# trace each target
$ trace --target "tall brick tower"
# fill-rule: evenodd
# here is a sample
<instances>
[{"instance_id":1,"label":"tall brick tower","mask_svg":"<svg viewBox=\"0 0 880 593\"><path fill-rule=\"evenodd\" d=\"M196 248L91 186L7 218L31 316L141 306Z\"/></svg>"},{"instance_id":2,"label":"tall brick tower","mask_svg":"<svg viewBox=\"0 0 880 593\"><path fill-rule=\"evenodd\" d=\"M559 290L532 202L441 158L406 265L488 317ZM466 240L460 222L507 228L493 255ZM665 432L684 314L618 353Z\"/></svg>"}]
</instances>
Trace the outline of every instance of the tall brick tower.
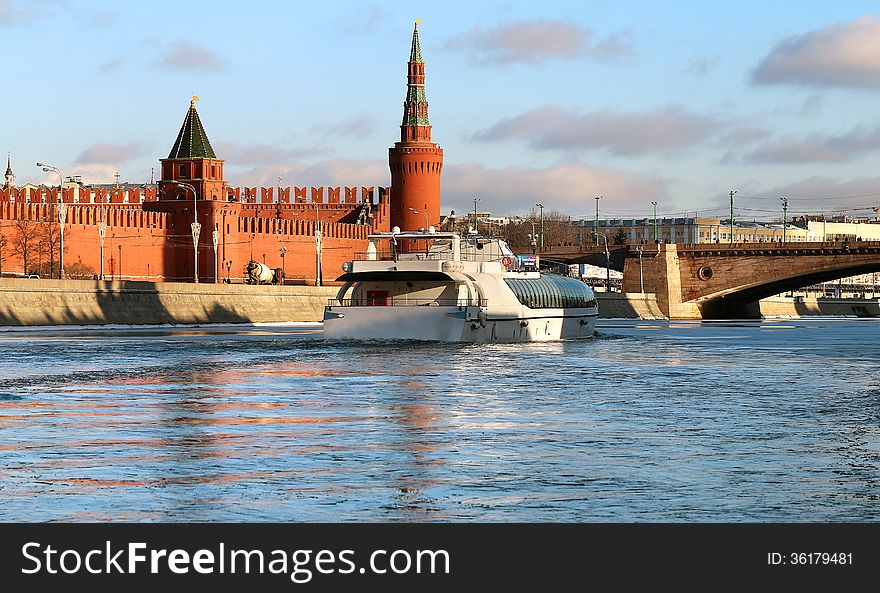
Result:
<instances>
[{"instance_id":1,"label":"tall brick tower","mask_svg":"<svg viewBox=\"0 0 880 593\"><path fill-rule=\"evenodd\" d=\"M192 185L196 189L199 200L226 200L226 183L223 179L223 160L217 158L203 127L195 106L196 97L194 97L169 156L165 159L161 159L161 179L159 183L159 200L193 200L192 192L172 182L177 181Z\"/></svg>"},{"instance_id":2,"label":"tall brick tower","mask_svg":"<svg viewBox=\"0 0 880 593\"><path fill-rule=\"evenodd\" d=\"M440 211L440 178L443 161L443 149L431 141L431 128L428 115L428 104L425 92L425 65L422 59L417 23L414 28L410 58L408 62L408 83L401 130L401 140L389 149L389 164L391 172L391 225L400 227L404 231L416 230L425 226L427 216L427 224L439 227Z\"/></svg>"}]
</instances>

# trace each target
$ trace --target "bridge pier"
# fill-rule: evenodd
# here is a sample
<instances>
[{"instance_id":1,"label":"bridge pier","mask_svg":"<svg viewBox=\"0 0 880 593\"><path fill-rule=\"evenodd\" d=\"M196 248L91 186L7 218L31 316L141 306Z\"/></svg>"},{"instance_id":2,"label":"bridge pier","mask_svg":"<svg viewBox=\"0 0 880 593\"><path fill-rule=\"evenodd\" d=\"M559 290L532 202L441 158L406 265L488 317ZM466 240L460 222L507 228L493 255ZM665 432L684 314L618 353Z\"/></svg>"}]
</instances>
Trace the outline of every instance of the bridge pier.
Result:
<instances>
[{"instance_id":1,"label":"bridge pier","mask_svg":"<svg viewBox=\"0 0 880 593\"><path fill-rule=\"evenodd\" d=\"M682 291L679 258L676 245L672 244L644 245L640 256L633 257L633 249L625 261L622 288L625 293L653 293L663 314L670 319L703 319L699 306L694 303L683 302L681 296Z\"/></svg>"}]
</instances>

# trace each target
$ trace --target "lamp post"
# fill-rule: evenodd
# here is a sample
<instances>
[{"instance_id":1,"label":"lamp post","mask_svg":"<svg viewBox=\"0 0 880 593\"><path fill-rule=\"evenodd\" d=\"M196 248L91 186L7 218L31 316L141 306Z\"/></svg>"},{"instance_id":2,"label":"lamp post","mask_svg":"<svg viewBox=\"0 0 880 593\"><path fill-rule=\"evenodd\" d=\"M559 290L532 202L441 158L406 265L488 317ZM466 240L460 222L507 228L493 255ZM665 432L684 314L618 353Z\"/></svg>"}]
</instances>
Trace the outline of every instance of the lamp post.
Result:
<instances>
[{"instance_id":1,"label":"lamp post","mask_svg":"<svg viewBox=\"0 0 880 593\"><path fill-rule=\"evenodd\" d=\"M610 253L608 243L608 238L604 233L601 235L604 240L606 259L606 293L611 292L610 279Z\"/></svg>"},{"instance_id":2,"label":"lamp post","mask_svg":"<svg viewBox=\"0 0 880 593\"><path fill-rule=\"evenodd\" d=\"M540 209L540 248L543 252L544 248L544 222L543 213L544 205L539 203L535 205Z\"/></svg>"},{"instance_id":3,"label":"lamp post","mask_svg":"<svg viewBox=\"0 0 880 593\"><path fill-rule=\"evenodd\" d=\"M786 241L787 214L788 201L786 197L779 198L782 202L783 208L783 238L782 242L785 243Z\"/></svg>"},{"instance_id":4,"label":"lamp post","mask_svg":"<svg viewBox=\"0 0 880 593\"><path fill-rule=\"evenodd\" d=\"M642 258L642 245L638 245L637 248L639 260L639 269L640 289L640 293L644 293L643 277Z\"/></svg>"},{"instance_id":5,"label":"lamp post","mask_svg":"<svg viewBox=\"0 0 880 593\"><path fill-rule=\"evenodd\" d=\"M730 202L730 230L729 243L733 244L734 228L734 194L736 194L738 190L732 190L729 192Z\"/></svg>"},{"instance_id":6,"label":"lamp post","mask_svg":"<svg viewBox=\"0 0 880 593\"><path fill-rule=\"evenodd\" d=\"M41 167L44 172L53 172L59 176L59 205L57 213L60 229L60 244L59 267L59 279L64 279L64 231L66 220L67 204L63 202L63 177L61 171L56 167L43 163L37 162L36 166Z\"/></svg>"},{"instance_id":7,"label":"lamp post","mask_svg":"<svg viewBox=\"0 0 880 593\"><path fill-rule=\"evenodd\" d=\"M599 232L599 200L604 196L596 196L596 211L595 220L594 233L596 236L596 245L599 246L599 240L598 236Z\"/></svg>"},{"instance_id":8,"label":"lamp post","mask_svg":"<svg viewBox=\"0 0 880 593\"><path fill-rule=\"evenodd\" d=\"M651 201L653 208L653 239L656 244L657 242L657 217L656 213L657 201Z\"/></svg>"},{"instance_id":9,"label":"lamp post","mask_svg":"<svg viewBox=\"0 0 880 593\"><path fill-rule=\"evenodd\" d=\"M428 216L427 214L413 208L410 207L407 209L417 214L422 213L425 218L426 224L423 231L427 232L428 230Z\"/></svg>"},{"instance_id":10,"label":"lamp post","mask_svg":"<svg viewBox=\"0 0 880 593\"><path fill-rule=\"evenodd\" d=\"M287 246L282 246L279 250L280 255L282 262L282 285L286 277L285 258L285 254L287 251Z\"/></svg>"},{"instance_id":11,"label":"lamp post","mask_svg":"<svg viewBox=\"0 0 880 593\"><path fill-rule=\"evenodd\" d=\"M532 228L532 233L526 235L530 240L531 244L532 254L535 255L536 251L537 234L535 230L535 222L532 220L527 221L531 224ZM525 220L520 217L517 217L518 220L523 221Z\"/></svg>"},{"instance_id":12,"label":"lamp post","mask_svg":"<svg viewBox=\"0 0 880 593\"><path fill-rule=\"evenodd\" d=\"M321 228L321 222L318 218L318 207L316 204L316 225L314 234L316 243L316 273L315 286L322 286L322 252L323 234Z\"/></svg>"},{"instance_id":13,"label":"lamp post","mask_svg":"<svg viewBox=\"0 0 880 593\"><path fill-rule=\"evenodd\" d=\"M227 272L227 284L231 283L230 277L230 273L232 262L231 260L227 260L225 264Z\"/></svg>"},{"instance_id":14,"label":"lamp post","mask_svg":"<svg viewBox=\"0 0 880 593\"><path fill-rule=\"evenodd\" d=\"M219 230L215 229L212 232L213 255L214 263L214 282L215 284L219 282L218 275L218 269L217 250L219 239Z\"/></svg>"},{"instance_id":15,"label":"lamp post","mask_svg":"<svg viewBox=\"0 0 880 593\"><path fill-rule=\"evenodd\" d=\"M477 203L479 202L479 198L474 197L474 231L476 232L478 229L478 220Z\"/></svg>"},{"instance_id":16,"label":"lamp post","mask_svg":"<svg viewBox=\"0 0 880 593\"><path fill-rule=\"evenodd\" d=\"M98 229L100 244L100 280L104 280L104 244L106 236L106 232L107 226L105 221L102 217L98 224Z\"/></svg>"},{"instance_id":17,"label":"lamp post","mask_svg":"<svg viewBox=\"0 0 880 593\"><path fill-rule=\"evenodd\" d=\"M170 183L189 189L193 192L194 200L194 221L191 225L191 230L193 239L194 253L194 283L198 283L198 242L202 225L197 221L197 198L198 196L196 188L190 184L178 181L173 181Z\"/></svg>"}]
</instances>

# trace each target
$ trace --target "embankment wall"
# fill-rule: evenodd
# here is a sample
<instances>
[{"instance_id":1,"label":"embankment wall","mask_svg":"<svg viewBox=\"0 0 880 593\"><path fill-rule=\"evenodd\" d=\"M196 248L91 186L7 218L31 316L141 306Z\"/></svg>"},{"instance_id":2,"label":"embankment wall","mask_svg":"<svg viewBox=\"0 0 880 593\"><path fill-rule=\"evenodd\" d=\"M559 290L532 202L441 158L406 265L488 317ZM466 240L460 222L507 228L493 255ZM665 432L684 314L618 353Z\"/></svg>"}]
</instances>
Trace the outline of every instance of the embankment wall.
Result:
<instances>
[{"instance_id":1,"label":"embankment wall","mask_svg":"<svg viewBox=\"0 0 880 593\"><path fill-rule=\"evenodd\" d=\"M326 301L335 295L338 287L252 285L238 284L201 284L168 282L110 281L13 279L1 278L0 283L0 325L13 326L95 324L229 323L240 322L297 322L320 321Z\"/></svg>"}]
</instances>

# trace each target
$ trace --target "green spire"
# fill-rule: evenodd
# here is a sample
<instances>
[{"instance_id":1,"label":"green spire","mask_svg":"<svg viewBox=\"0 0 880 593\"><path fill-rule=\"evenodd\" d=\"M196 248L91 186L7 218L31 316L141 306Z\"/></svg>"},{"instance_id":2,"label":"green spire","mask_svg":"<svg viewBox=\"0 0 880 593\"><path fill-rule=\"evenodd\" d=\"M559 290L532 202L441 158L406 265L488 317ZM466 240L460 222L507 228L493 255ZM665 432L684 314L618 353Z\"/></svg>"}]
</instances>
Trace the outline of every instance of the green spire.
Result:
<instances>
[{"instance_id":1,"label":"green spire","mask_svg":"<svg viewBox=\"0 0 880 593\"><path fill-rule=\"evenodd\" d=\"M418 29L418 24L419 20L415 21L412 43L411 53L409 61L412 62L421 62L423 61L420 48Z\"/></svg>"},{"instance_id":2,"label":"green spire","mask_svg":"<svg viewBox=\"0 0 880 593\"><path fill-rule=\"evenodd\" d=\"M174 145L168 157L170 159L204 158L215 159L217 158L203 127L196 109L194 99L191 104Z\"/></svg>"},{"instance_id":3,"label":"green spire","mask_svg":"<svg viewBox=\"0 0 880 593\"><path fill-rule=\"evenodd\" d=\"M428 104L425 91L424 63L422 57L419 40L418 29L419 18L417 19L414 26L412 45L408 68L408 85L406 98L404 104L404 110L402 126L429 126L428 109Z\"/></svg>"}]
</instances>

